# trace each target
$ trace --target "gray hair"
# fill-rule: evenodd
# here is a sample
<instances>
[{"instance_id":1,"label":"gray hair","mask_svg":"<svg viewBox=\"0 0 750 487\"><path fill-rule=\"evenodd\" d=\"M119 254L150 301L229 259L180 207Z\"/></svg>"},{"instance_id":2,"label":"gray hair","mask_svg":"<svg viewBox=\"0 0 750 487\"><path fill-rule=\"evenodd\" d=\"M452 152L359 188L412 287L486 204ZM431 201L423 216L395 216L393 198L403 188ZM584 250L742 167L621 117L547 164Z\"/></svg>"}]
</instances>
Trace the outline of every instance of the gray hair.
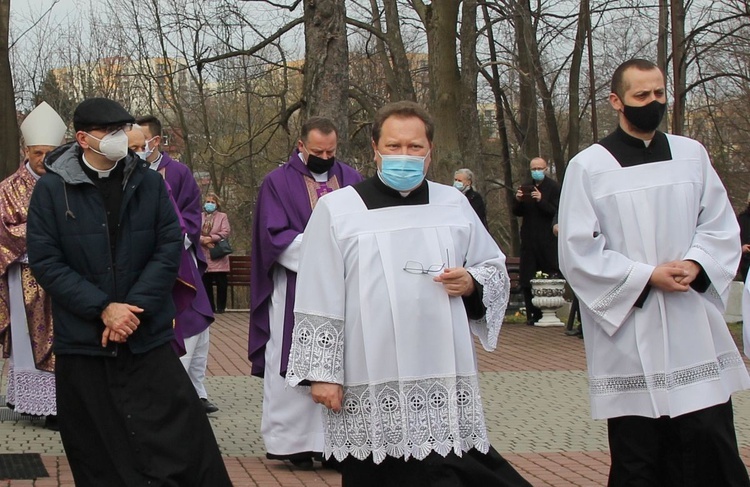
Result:
<instances>
[{"instance_id":1,"label":"gray hair","mask_svg":"<svg viewBox=\"0 0 750 487\"><path fill-rule=\"evenodd\" d=\"M473 173L470 169L466 168L462 168L455 171L454 176L458 174L464 175L468 178L469 182L473 182Z\"/></svg>"}]
</instances>

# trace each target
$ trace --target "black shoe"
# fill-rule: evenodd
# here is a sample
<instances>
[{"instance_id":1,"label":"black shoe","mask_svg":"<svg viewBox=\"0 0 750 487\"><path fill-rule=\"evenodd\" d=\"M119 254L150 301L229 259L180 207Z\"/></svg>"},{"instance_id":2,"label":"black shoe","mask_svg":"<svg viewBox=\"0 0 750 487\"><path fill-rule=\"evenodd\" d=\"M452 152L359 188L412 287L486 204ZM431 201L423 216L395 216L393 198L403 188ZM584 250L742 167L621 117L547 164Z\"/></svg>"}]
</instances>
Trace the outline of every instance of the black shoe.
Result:
<instances>
[{"instance_id":1,"label":"black shoe","mask_svg":"<svg viewBox=\"0 0 750 487\"><path fill-rule=\"evenodd\" d=\"M56 415L46 415L45 420L44 427L52 431L59 431L59 427L58 422Z\"/></svg>"},{"instance_id":2,"label":"black shoe","mask_svg":"<svg viewBox=\"0 0 750 487\"><path fill-rule=\"evenodd\" d=\"M225 310L221 309L222 310L217 310L216 309L215 314L221 314L225 313Z\"/></svg>"},{"instance_id":3,"label":"black shoe","mask_svg":"<svg viewBox=\"0 0 750 487\"><path fill-rule=\"evenodd\" d=\"M290 459L290 461L295 468L299 470L313 470L313 460L311 456L306 458L298 458Z\"/></svg>"},{"instance_id":4,"label":"black shoe","mask_svg":"<svg viewBox=\"0 0 750 487\"><path fill-rule=\"evenodd\" d=\"M213 404L206 398L201 398L201 401L203 405L204 409L207 414L213 413L219 411L219 408Z\"/></svg>"},{"instance_id":5,"label":"black shoe","mask_svg":"<svg viewBox=\"0 0 750 487\"><path fill-rule=\"evenodd\" d=\"M526 323L527 326L535 326L535 322L532 320L528 320Z\"/></svg>"}]
</instances>

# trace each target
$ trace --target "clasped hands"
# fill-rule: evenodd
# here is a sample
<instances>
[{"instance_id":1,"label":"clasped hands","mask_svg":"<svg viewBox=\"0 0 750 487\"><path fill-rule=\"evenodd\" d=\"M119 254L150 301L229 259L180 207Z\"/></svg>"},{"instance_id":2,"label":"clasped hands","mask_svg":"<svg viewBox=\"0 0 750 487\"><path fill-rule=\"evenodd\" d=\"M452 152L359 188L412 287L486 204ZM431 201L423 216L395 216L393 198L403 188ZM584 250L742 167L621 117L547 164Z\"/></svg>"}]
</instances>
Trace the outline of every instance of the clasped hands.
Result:
<instances>
[{"instance_id":1,"label":"clasped hands","mask_svg":"<svg viewBox=\"0 0 750 487\"><path fill-rule=\"evenodd\" d=\"M649 280L649 284L665 292L687 292L690 288L690 284L697 278L702 268L695 262L691 260L681 260L668 262L655 267Z\"/></svg>"},{"instance_id":2,"label":"clasped hands","mask_svg":"<svg viewBox=\"0 0 750 487\"><path fill-rule=\"evenodd\" d=\"M127 339L137 328L140 324L140 320L136 315L144 311L142 308L129 304L112 302L105 308L101 314L101 318L105 326L105 329L102 335L102 347L106 347L110 341L117 343L124 343Z\"/></svg>"}]
</instances>

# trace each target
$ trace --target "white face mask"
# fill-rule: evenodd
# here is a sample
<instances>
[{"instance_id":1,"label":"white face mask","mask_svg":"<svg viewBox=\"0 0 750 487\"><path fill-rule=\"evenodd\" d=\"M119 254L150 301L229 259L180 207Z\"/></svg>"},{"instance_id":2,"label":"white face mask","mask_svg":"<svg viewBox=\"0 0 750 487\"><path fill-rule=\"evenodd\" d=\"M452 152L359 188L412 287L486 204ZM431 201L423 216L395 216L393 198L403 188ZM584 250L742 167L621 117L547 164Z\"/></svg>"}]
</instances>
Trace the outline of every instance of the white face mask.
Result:
<instances>
[{"instance_id":1,"label":"white face mask","mask_svg":"<svg viewBox=\"0 0 750 487\"><path fill-rule=\"evenodd\" d=\"M99 151L90 146L92 151L105 157L112 162L116 162L125 157L128 152L128 140L127 133L121 129L114 132L109 133L100 139L89 133L86 134L100 142L99 147Z\"/></svg>"},{"instance_id":2,"label":"white face mask","mask_svg":"<svg viewBox=\"0 0 750 487\"><path fill-rule=\"evenodd\" d=\"M155 136L150 139L146 141L145 147L145 151L143 152L139 152L138 154L145 160L146 160L151 156L155 149L155 147L150 147L149 144L157 137Z\"/></svg>"}]
</instances>

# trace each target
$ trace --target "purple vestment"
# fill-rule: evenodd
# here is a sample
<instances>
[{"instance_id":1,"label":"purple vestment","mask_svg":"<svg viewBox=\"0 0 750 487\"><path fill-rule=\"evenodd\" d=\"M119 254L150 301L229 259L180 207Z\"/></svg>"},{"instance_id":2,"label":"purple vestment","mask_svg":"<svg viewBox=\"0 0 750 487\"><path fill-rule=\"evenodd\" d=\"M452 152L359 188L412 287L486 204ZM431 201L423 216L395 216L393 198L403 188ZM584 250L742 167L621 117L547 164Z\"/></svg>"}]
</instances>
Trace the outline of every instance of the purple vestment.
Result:
<instances>
[{"instance_id":1,"label":"purple vestment","mask_svg":"<svg viewBox=\"0 0 750 487\"><path fill-rule=\"evenodd\" d=\"M205 258L200 246L201 216L201 192L189 168L163 152L157 171L165 178L183 230L192 244L191 250L183 248L177 282L173 290L173 297L177 310L175 318L175 341L173 345L180 354L184 354L184 339L201 333L215 320L201 276L206 268Z\"/></svg>"},{"instance_id":2,"label":"purple vestment","mask_svg":"<svg viewBox=\"0 0 750 487\"><path fill-rule=\"evenodd\" d=\"M253 239L251 247L251 310L248 353L248 357L252 363L252 375L263 377L265 370L265 348L270 336L269 305L273 288L273 271L279 257L298 235L303 232L312 212L312 207L308 184L314 178L300 158L299 151L295 150L287 163L269 173L261 185L254 214L253 229ZM296 273L286 269L287 282L281 369L278 373L285 375L294 323L293 309L295 295ZM362 178L358 171L337 160L328 173L329 182L335 175L339 188L360 182Z\"/></svg>"}]
</instances>

